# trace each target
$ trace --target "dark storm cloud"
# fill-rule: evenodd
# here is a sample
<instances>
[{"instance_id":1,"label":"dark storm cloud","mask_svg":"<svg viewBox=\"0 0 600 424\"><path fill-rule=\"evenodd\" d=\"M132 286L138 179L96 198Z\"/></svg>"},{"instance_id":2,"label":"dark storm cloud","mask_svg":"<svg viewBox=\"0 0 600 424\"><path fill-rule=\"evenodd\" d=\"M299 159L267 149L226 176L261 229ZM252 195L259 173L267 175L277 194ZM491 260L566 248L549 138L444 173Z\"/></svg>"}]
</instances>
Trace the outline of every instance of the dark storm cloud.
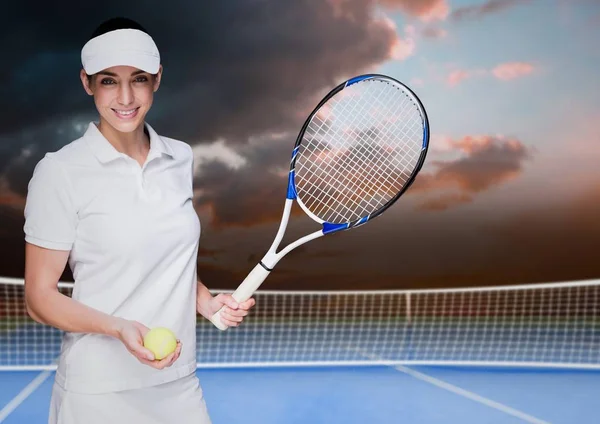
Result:
<instances>
[{"instance_id":1,"label":"dark storm cloud","mask_svg":"<svg viewBox=\"0 0 600 424\"><path fill-rule=\"evenodd\" d=\"M238 148L246 161L245 165L233 170L221 162L214 161L201 165L194 183L195 189L202 193L195 198L197 208L209 210L212 218L211 227L218 228L236 226L251 226L280 219L286 190L288 166L293 146L293 139L275 137L264 142L259 147L247 148Z\"/></svg>"},{"instance_id":2,"label":"dark storm cloud","mask_svg":"<svg viewBox=\"0 0 600 424\"><path fill-rule=\"evenodd\" d=\"M467 136L457 141L451 142L452 147L463 153L462 157L452 160L436 160L428 162L428 167L437 168L434 172L419 174L410 192L457 189L459 193L445 193L443 196L425 201L419 208L430 210L445 210L451 205L469 202L474 194L481 192L515 178L523 172L525 162L532 158L534 152L519 140L484 136L475 137Z\"/></svg>"},{"instance_id":3,"label":"dark storm cloud","mask_svg":"<svg viewBox=\"0 0 600 424\"><path fill-rule=\"evenodd\" d=\"M294 143L293 132L285 136L264 137L257 145L249 146L233 144L238 154L245 159L245 164L235 169L218 160L208 161L200 166L194 184L197 191L196 207L209 211L212 220L210 224L216 228L235 227L249 227L268 222L280 221L284 197L286 193L290 158ZM323 192L333 189L347 201L356 200L358 194L371 196L371 199L390 198L400 189L407 176L399 160L393 163L398 168L389 170L390 176L384 183L382 178L374 180L372 170L358 165L357 157L387 157L395 152L376 145L368 145L354 146L346 150L331 149L323 141L318 148L309 151L301 149L296 162L296 180L299 197L309 198L307 193ZM321 169L328 169L331 163L345 164L354 163L354 168L335 173L339 184L328 184L315 173L311 163L322 162ZM303 214L299 208L294 208L292 213ZM321 215L327 214L330 208L323 208ZM357 178L362 174L365 178Z\"/></svg>"},{"instance_id":4,"label":"dark storm cloud","mask_svg":"<svg viewBox=\"0 0 600 424\"><path fill-rule=\"evenodd\" d=\"M287 166L293 145L292 135L286 138L264 139L259 148L239 147L242 156L247 159L246 165L234 170L228 168L225 164L215 161L202 166L195 183L196 188L202 193L196 200L197 207L210 211L214 228L229 227L249 227L267 222L280 221L282 204L287 182ZM440 190L445 192L431 199L425 198L417 207L422 210L443 211L454 205L471 202L476 194L518 177L523 171L526 162L534 153L519 140L484 136L474 137L468 136L450 143L455 150L464 154L455 160L427 162L427 168L436 170L430 172L422 171L406 195L423 194ZM321 150L320 155L328 155L327 150ZM300 209L294 211L300 214Z\"/></svg>"},{"instance_id":5,"label":"dark storm cloud","mask_svg":"<svg viewBox=\"0 0 600 424\"><path fill-rule=\"evenodd\" d=\"M0 43L3 53L3 65L0 70L3 83L0 89L0 138L3 142L0 174L4 174L8 166L27 145L36 152L18 175L10 175L10 183L22 195L24 182L14 178L26 178L43 152L57 149L80 134L58 134L55 128L78 116L96 116L92 99L85 94L79 81L80 49L98 24L109 17L126 16L139 21L153 35L160 49L165 70L162 84L148 119L160 133L184 140L192 144L222 138L244 142L250 135L298 128L321 95L345 78L364 71L389 58L398 38L389 21L374 13L375 4L366 0L350 0L339 4L312 0L288 2L270 1L255 2L247 1L201 3L174 1L168 3L153 1L142 3L107 1L97 6L70 0L57 5L48 2L37 4L34 13L29 5L20 1L11 5L10 20L4 14Z\"/></svg>"}]
</instances>

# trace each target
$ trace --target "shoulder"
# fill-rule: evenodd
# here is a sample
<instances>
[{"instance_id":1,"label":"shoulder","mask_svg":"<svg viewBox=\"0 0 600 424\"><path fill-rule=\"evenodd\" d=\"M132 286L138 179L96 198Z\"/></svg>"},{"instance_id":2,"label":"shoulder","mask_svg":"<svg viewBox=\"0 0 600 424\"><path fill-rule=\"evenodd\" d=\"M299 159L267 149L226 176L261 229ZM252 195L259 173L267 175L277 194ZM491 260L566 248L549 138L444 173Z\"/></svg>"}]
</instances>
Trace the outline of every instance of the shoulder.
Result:
<instances>
[{"instance_id":1,"label":"shoulder","mask_svg":"<svg viewBox=\"0 0 600 424\"><path fill-rule=\"evenodd\" d=\"M165 144L173 151L174 157L185 160L193 160L193 150L190 144L184 141L161 135L159 136Z\"/></svg>"},{"instance_id":2,"label":"shoulder","mask_svg":"<svg viewBox=\"0 0 600 424\"><path fill-rule=\"evenodd\" d=\"M89 147L85 143L84 137L80 137L69 142L59 149L53 151L49 151L45 153L41 160L45 162L54 162L61 165L66 168L70 165L74 165L82 163L89 159L90 155Z\"/></svg>"},{"instance_id":3,"label":"shoulder","mask_svg":"<svg viewBox=\"0 0 600 424\"><path fill-rule=\"evenodd\" d=\"M45 174L55 174L66 173L70 166L80 163L88 156L88 148L84 145L82 136L81 137L70 142L59 149L54 151L47 151L36 164L34 169L34 173L42 172Z\"/></svg>"}]
</instances>

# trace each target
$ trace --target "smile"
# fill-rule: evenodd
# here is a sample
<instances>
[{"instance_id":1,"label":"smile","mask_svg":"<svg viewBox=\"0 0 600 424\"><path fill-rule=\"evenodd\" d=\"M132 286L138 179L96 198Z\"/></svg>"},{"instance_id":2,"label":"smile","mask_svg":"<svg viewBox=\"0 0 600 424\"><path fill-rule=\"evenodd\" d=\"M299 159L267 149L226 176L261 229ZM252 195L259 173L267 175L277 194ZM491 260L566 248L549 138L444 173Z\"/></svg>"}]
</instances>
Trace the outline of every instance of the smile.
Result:
<instances>
[{"instance_id":1,"label":"smile","mask_svg":"<svg viewBox=\"0 0 600 424\"><path fill-rule=\"evenodd\" d=\"M136 116L139 109L139 106L138 108L126 110L120 110L112 109L115 114L121 119L131 119Z\"/></svg>"}]
</instances>

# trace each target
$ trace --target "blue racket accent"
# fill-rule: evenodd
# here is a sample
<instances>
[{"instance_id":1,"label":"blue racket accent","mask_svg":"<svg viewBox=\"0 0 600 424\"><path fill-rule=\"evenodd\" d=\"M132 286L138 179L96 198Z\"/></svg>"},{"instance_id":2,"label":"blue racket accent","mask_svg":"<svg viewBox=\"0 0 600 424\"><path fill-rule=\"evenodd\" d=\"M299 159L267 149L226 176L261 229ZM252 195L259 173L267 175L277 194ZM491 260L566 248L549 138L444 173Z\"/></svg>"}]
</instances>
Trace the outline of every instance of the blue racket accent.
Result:
<instances>
[{"instance_id":1,"label":"blue racket accent","mask_svg":"<svg viewBox=\"0 0 600 424\"><path fill-rule=\"evenodd\" d=\"M362 225L363 224L367 222L370 216L371 215L368 215L364 217L359 220L355 225L356 226Z\"/></svg>"},{"instance_id":2,"label":"blue racket accent","mask_svg":"<svg viewBox=\"0 0 600 424\"><path fill-rule=\"evenodd\" d=\"M423 143L422 147L423 147L424 150L426 147L427 149L429 133L428 135L429 130L428 125L424 125Z\"/></svg>"},{"instance_id":3,"label":"blue racket accent","mask_svg":"<svg viewBox=\"0 0 600 424\"><path fill-rule=\"evenodd\" d=\"M295 175L295 171L291 170L289 173L288 180L287 199L296 199L297 195L294 179Z\"/></svg>"},{"instance_id":4,"label":"blue racket accent","mask_svg":"<svg viewBox=\"0 0 600 424\"><path fill-rule=\"evenodd\" d=\"M348 223L338 224L334 224L326 222L324 223L323 224L323 234L327 234L342 230L347 229L349 225Z\"/></svg>"},{"instance_id":5,"label":"blue racket accent","mask_svg":"<svg viewBox=\"0 0 600 424\"><path fill-rule=\"evenodd\" d=\"M300 146L295 147L292 153L292 161L294 160L299 150Z\"/></svg>"},{"instance_id":6,"label":"blue racket accent","mask_svg":"<svg viewBox=\"0 0 600 424\"><path fill-rule=\"evenodd\" d=\"M369 78L372 78L372 75L362 75L353 78L347 81L346 86L346 87L351 85L353 84Z\"/></svg>"}]
</instances>

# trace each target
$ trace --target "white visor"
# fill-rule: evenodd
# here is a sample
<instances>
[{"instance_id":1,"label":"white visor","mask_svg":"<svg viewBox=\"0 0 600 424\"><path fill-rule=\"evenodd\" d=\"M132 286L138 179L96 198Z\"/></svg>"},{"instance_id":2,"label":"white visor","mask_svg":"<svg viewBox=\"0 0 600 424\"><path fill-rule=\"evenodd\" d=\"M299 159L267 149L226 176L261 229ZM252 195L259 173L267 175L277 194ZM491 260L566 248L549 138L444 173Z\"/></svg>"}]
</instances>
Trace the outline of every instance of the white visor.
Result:
<instances>
[{"instance_id":1,"label":"white visor","mask_svg":"<svg viewBox=\"0 0 600 424\"><path fill-rule=\"evenodd\" d=\"M160 64L160 55L157 47L153 40L149 35L142 31L134 29L119 29L98 36L88 41L84 46L81 53L82 64L85 71L88 75L93 75L100 71L113 66L131 66L152 74L157 74Z\"/></svg>"}]
</instances>

